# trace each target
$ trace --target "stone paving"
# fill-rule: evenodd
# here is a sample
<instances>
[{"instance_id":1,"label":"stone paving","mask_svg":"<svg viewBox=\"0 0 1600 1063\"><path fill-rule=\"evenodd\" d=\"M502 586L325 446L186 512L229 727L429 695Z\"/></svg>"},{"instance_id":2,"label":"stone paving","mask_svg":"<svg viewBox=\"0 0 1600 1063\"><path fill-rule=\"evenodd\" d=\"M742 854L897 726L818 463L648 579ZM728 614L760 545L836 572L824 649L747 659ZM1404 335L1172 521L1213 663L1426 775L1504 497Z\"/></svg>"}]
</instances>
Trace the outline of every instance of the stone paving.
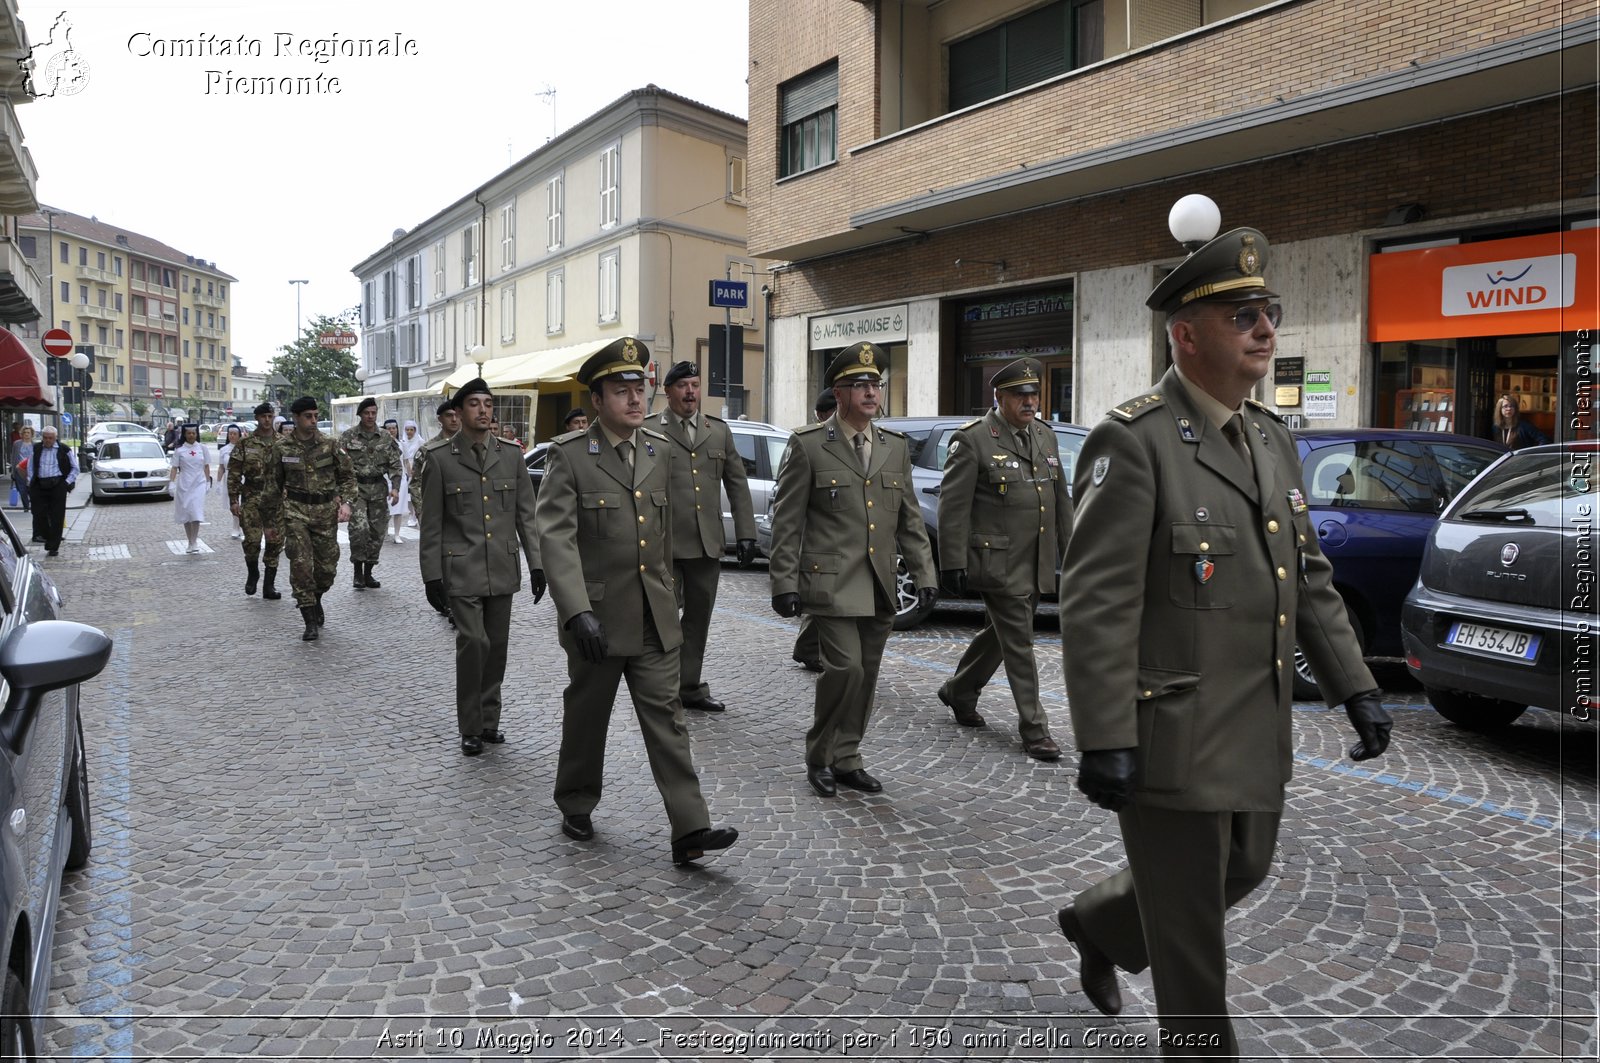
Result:
<instances>
[{"instance_id":1,"label":"stone paving","mask_svg":"<svg viewBox=\"0 0 1600 1063\"><path fill-rule=\"evenodd\" d=\"M506 694L507 744L467 760L455 748L451 632L423 601L414 540L384 546L380 590L355 592L343 563L322 641L302 644L296 609L242 595L243 563L215 496L203 555L176 555L170 502L75 508L62 556L43 561L62 587L68 617L100 625L117 640L111 665L82 692L96 827L92 863L65 881L44 1050L55 1059L1026 1059L1155 1057L1149 976L1124 976L1125 1015L1105 1020L1079 992L1075 952L1054 929L1053 912L1077 889L1121 863L1114 821L1075 792L1072 754L1053 766L1023 757L1004 685L985 692L986 730L958 728L933 695L975 630L973 613L942 609L931 625L891 638L865 757L887 791L820 800L805 785L801 754L814 680L788 658L795 627L770 613L765 573L726 567L706 672L728 713L688 717L712 819L741 829L738 845L690 870L670 864L667 826L623 689L592 844L562 837L551 798L564 671L551 604L518 597ZM1535 711L1504 736L1473 735L1443 722L1393 666L1381 672L1398 722L1391 752L1373 768L1342 759L1351 737L1342 713L1297 707L1298 763L1275 874L1229 922L1235 1020L1250 1059L1475 1059L1593 1057L1596 1051L1596 729ZM1057 634L1040 623L1041 672L1059 741L1070 744Z\"/></svg>"}]
</instances>

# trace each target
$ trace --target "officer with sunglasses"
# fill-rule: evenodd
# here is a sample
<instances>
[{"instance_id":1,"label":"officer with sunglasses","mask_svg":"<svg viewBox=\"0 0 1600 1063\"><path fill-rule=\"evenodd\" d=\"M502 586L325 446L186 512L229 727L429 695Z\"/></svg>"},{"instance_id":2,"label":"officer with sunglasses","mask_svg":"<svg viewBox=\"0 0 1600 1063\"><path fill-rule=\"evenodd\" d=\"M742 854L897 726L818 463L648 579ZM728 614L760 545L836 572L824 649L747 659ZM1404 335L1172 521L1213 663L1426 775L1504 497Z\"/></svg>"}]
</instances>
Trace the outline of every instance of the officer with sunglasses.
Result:
<instances>
[{"instance_id":1,"label":"officer with sunglasses","mask_svg":"<svg viewBox=\"0 0 1600 1063\"><path fill-rule=\"evenodd\" d=\"M1271 368L1282 310L1264 278L1269 241L1256 229L1238 228L1205 242L1154 289L1146 304L1166 316L1174 364L1152 390L1114 408L1086 439L1074 476L1075 524L1059 580L1065 676L1079 760L1078 786L1096 805L1117 812L1129 866L1083 891L1057 916L1060 929L1079 950L1082 988L1099 1011L1116 1015L1123 1005L1115 971L1151 969L1164 1057L1239 1054L1226 1007L1225 915L1268 875L1292 763L1291 690L1294 645L1303 647L1330 705L1344 704L1359 739L1349 754L1358 761L1384 753L1391 726L1310 522L1296 446L1281 419L1249 396Z\"/></svg>"}]
</instances>

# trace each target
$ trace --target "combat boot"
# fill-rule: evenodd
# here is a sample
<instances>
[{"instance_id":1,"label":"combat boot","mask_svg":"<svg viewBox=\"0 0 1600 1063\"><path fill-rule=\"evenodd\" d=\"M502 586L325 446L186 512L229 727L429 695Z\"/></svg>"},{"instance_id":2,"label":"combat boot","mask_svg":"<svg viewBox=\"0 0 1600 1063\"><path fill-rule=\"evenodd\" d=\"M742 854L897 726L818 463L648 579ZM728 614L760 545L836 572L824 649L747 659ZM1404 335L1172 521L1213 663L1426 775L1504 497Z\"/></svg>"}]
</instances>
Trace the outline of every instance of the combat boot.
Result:
<instances>
[{"instance_id":1,"label":"combat boot","mask_svg":"<svg viewBox=\"0 0 1600 1063\"><path fill-rule=\"evenodd\" d=\"M305 624L305 629L301 637L303 641L314 641L318 639L320 633L316 617L316 607L301 607L301 611Z\"/></svg>"},{"instance_id":2,"label":"combat boot","mask_svg":"<svg viewBox=\"0 0 1600 1063\"><path fill-rule=\"evenodd\" d=\"M274 566L267 566L264 570L264 579L261 589L261 594L264 600L279 600L282 596L275 587L275 581L278 569Z\"/></svg>"},{"instance_id":3,"label":"combat boot","mask_svg":"<svg viewBox=\"0 0 1600 1063\"><path fill-rule=\"evenodd\" d=\"M353 577L353 587L357 590L365 590L366 584L364 570L364 563L357 561L353 561L352 564L354 572Z\"/></svg>"},{"instance_id":4,"label":"combat boot","mask_svg":"<svg viewBox=\"0 0 1600 1063\"><path fill-rule=\"evenodd\" d=\"M247 578L245 589L246 596L255 595L260 577L259 559L255 557L247 557Z\"/></svg>"},{"instance_id":5,"label":"combat boot","mask_svg":"<svg viewBox=\"0 0 1600 1063\"><path fill-rule=\"evenodd\" d=\"M364 564L364 570L365 586L369 588L381 588L381 583L373 575L373 569L375 566L376 562L370 562Z\"/></svg>"},{"instance_id":6,"label":"combat boot","mask_svg":"<svg viewBox=\"0 0 1600 1063\"><path fill-rule=\"evenodd\" d=\"M314 613L316 624L320 627L325 625L326 619L322 603L322 595L318 594L314 609Z\"/></svg>"}]
</instances>

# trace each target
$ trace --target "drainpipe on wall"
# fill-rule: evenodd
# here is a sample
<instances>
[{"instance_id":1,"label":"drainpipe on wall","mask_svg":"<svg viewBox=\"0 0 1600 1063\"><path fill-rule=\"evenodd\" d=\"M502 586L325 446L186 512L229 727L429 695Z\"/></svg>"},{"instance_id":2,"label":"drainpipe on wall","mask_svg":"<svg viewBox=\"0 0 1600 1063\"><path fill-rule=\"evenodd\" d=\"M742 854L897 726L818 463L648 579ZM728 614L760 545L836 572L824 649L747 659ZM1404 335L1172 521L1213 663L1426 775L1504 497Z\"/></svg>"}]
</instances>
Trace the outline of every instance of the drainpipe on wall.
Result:
<instances>
[{"instance_id":1,"label":"drainpipe on wall","mask_svg":"<svg viewBox=\"0 0 1600 1063\"><path fill-rule=\"evenodd\" d=\"M481 189L473 193L473 199L480 207L480 222L479 231L480 312L479 343L488 348L486 326L487 312L487 205L480 197Z\"/></svg>"}]
</instances>

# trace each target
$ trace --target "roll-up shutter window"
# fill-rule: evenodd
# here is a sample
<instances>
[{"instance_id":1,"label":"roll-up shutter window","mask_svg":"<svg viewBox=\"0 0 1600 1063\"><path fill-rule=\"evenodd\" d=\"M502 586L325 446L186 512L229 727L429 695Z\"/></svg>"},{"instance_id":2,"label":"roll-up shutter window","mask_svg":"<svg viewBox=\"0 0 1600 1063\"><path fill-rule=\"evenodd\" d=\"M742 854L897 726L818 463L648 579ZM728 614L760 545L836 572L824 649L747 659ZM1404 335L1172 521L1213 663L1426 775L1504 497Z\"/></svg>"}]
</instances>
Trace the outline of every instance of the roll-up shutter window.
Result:
<instances>
[{"instance_id":1,"label":"roll-up shutter window","mask_svg":"<svg viewBox=\"0 0 1600 1063\"><path fill-rule=\"evenodd\" d=\"M796 78L783 87L781 105L781 124L786 126L836 105L838 94L838 67L835 61L808 73Z\"/></svg>"}]
</instances>

